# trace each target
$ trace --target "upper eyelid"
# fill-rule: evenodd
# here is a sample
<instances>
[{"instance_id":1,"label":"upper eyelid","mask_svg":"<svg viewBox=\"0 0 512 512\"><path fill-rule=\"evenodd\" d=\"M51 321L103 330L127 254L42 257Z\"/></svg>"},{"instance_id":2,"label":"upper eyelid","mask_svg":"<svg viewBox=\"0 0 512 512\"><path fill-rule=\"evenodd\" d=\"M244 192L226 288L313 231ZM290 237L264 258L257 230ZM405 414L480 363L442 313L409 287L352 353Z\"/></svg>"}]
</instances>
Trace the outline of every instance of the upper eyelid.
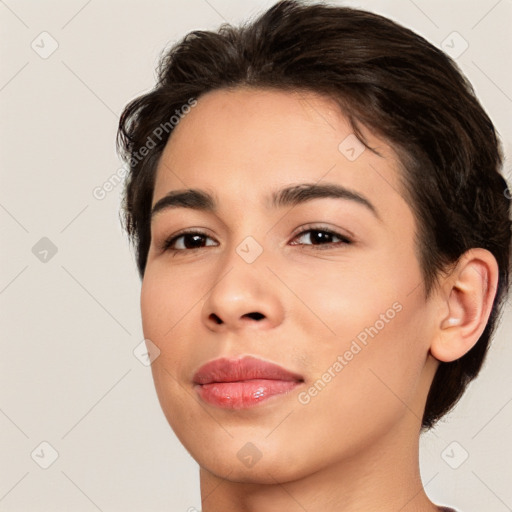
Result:
<instances>
[{"instance_id":1,"label":"upper eyelid","mask_svg":"<svg viewBox=\"0 0 512 512\"><path fill-rule=\"evenodd\" d=\"M337 234L346 238L355 239L355 235L346 229L337 228L333 228L312 222L305 224L301 226L297 232L292 235L295 237L306 232L310 230L325 231ZM208 229L206 228L184 228L183 230L179 230L173 235L166 237L166 239L175 238L183 235L190 234L199 234L214 238L214 236L207 233Z\"/></svg>"}]
</instances>

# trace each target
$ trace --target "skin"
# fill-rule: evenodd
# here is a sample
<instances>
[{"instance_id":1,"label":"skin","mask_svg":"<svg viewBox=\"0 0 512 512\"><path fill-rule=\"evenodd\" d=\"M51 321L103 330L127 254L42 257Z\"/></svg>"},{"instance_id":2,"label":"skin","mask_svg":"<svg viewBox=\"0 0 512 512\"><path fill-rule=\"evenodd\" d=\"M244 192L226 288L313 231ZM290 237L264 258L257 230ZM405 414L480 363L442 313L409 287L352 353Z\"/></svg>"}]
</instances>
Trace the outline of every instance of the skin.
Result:
<instances>
[{"instance_id":1,"label":"skin","mask_svg":"<svg viewBox=\"0 0 512 512\"><path fill-rule=\"evenodd\" d=\"M497 264L490 253L480 248L469 251L426 300L422 275L413 240L417 227L411 208L401 194L399 163L391 147L366 129L365 136L381 157L367 149L352 162L337 147L353 131L333 100L315 94L240 88L212 91L200 97L197 105L182 119L169 140L158 165L152 205L172 190L195 188L213 192L219 204L215 214L181 207L161 211L153 217L151 228L152 239L141 294L141 309L144 335L161 350L151 367L161 408L176 435L199 464L203 512L238 511L359 511L402 512L441 510L425 494L419 472L419 434L426 397L439 360L448 361L459 358L477 342L489 316L497 280ZM198 367L221 356L235 357L249 355L271 361L303 376L304 382L292 392L272 398L246 410L225 410L202 402L194 390L192 378ZM366 197L375 207L378 217L367 207L347 199L319 198L291 207L273 209L263 200L270 192L291 184L328 182L342 185ZM299 394L308 391L344 355L358 335L394 307L401 309L356 353L306 405L299 401ZM185 249L183 236L177 241L175 254L160 249L165 240L179 230L196 228L208 234L196 250ZM313 223L316 229L326 228L353 239L349 245L335 237L314 245L314 233L296 234ZM250 264L235 251L248 235L254 238L264 251ZM236 454L250 441L262 457L249 468ZM246 314L260 312L259 320Z\"/></svg>"}]
</instances>

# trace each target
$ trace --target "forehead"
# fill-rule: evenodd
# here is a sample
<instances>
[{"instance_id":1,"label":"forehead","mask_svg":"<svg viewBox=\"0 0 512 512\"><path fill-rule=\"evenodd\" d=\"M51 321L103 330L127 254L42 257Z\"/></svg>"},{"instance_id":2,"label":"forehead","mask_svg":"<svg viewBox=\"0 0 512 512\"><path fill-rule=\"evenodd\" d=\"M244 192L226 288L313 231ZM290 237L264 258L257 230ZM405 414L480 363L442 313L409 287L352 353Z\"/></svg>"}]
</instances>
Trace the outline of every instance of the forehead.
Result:
<instances>
[{"instance_id":1,"label":"forehead","mask_svg":"<svg viewBox=\"0 0 512 512\"><path fill-rule=\"evenodd\" d=\"M181 118L170 137L158 164L153 201L153 205L171 189L201 188L214 193L221 203L226 201L243 209L250 203L256 204L271 191L291 184L307 182L311 183L334 182L373 198L372 202L382 205L385 210L390 209L386 202L400 202L403 209L405 204L400 192L400 180L398 159L390 146L367 130L364 134L370 146L378 151L379 156L366 148L355 136L349 122L333 99L310 92L294 92L264 89L240 88L232 90L214 90L198 98L197 105Z\"/></svg>"}]
</instances>

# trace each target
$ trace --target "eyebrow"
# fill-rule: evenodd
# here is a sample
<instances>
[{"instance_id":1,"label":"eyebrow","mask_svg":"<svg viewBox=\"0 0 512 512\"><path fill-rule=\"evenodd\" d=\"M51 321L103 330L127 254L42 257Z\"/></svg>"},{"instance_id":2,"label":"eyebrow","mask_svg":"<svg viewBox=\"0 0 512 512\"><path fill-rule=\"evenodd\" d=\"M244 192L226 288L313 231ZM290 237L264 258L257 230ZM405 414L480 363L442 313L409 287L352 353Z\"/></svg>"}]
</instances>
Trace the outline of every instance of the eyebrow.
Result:
<instances>
[{"instance_id":1,"label":"eyebrow","mask_svg":"<svg viewBox=\"0 0 512 512\"><path fill-rule=\"evenodd\" d=\"M266 206L273 208L282 208L296 205L320 198L334 198L352 201L365 207L376 217L380 220L379 214L376 208L366 197L355 191L334 183L312 184L303 183L298 185L289 186L274 192L266 200ZM151 220L158 213L168 209L185 208L214 213L217 211L218 205L214 196L205 191L197 189L171 190L153 206L151 213Z\"/></svg>"}]
</instances>

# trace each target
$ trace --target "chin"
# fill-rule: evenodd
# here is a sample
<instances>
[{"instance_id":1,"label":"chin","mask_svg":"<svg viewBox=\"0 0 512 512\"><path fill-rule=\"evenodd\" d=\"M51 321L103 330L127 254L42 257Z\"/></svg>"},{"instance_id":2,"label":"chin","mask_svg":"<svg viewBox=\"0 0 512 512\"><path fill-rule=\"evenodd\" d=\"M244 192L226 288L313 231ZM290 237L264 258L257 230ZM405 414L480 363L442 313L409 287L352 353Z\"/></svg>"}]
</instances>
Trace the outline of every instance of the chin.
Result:
<instances>
[{"instance_id":1,"label":"chin","mask_svg":"<svg viewBox=\"0 0 512 512\"><path fill-rule=\"evenodd\" d=\"M268 460L266 462L261 459L251 467L247 467L238 461L234 463L231 457L223 461L214 460L197 461L202 469L221 478L234 482L252 484L260 484L264 485L289 482L301 478L302 475L294 469L284 467L282 462L275 463Z\"/></svg>"},{"instance_id":2,"label":"chin","mask_svg":"<svg viewBox=\"0 0 512 512\"><path fill-rule=\"evenodd\" d=\"M317 469L313 467L313 461L310 456L308 464L300 464L300 459L308 459L306 455L298 456L300 447L290 447L289 452L295 454L291 456L283 452L283 446L262 446L258 448L250 442L242 443L236 440L231 440L223 445L218 445L217 449L204 446L192 448L188 451L202 469L221 478L225 478L230 481L243 483L268 484L284 483L296 480L304 477Z\"/></svg>"}]
</instances>

